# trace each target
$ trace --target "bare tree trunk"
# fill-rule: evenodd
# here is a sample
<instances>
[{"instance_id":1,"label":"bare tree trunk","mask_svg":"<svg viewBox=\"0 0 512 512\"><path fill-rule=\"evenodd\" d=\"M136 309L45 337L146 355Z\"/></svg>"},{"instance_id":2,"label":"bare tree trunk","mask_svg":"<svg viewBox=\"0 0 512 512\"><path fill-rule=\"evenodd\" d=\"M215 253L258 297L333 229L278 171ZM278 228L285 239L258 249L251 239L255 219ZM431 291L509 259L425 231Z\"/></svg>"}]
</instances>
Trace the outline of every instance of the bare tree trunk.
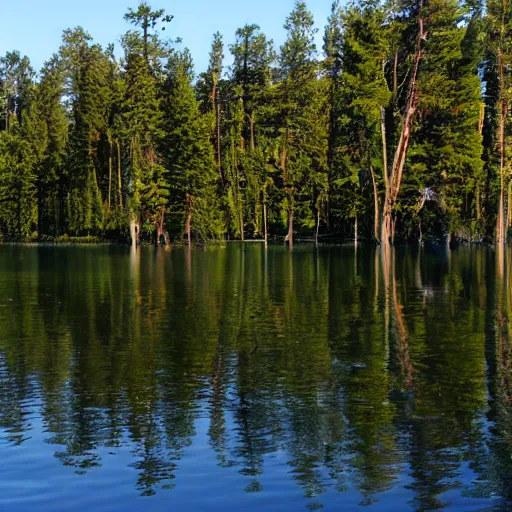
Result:
<instances>
[{"instance_id":1,"label":"bare tree trunk","mask_svg":"<svg viewBox=\"0 0 512 512\"><path fill-rule=\"evenodd\" d=\"M108 209L110 212L111 208L111 201L112 181L112 142L109 136L109 173L108 194Z\"/></svg>"},{"instance_id":2,"label":"bare tree trunk","mask_svg":"<svg viewBox=\"0 0 512 512\"><path fill-rule=\"evenodd\" d=\"M186 220L185 229L187 236L188 243L190 246L191 242L191 230L192 208L192 199L187 193L187 215Z\"/></svg>"},{"instance_id":3,"label":"bare tree trunk","mask_svg":"<svg viewBox=\"0 0 512 512\"><path fill-rule=\"evenodd\" d=\"M139 227L138 222L134 217L130 222L130 226L131 242L133 248L136 248L138 244L139 231Z\"/></svg>"},{"instance_id":4,"label":"bare tree trunk","mask_svg":"<svg viewBox=\"0 0 512 512\"><path fill-rule=\"evenodd\" d=\"M191 244L191 218L192 216L190 212L187 214L186 225L186 231L188 244Z\"/></svg>"},{"instance_id":5,"label":"bare tree trunk","mask_svg":"<svg viewBox=\"0 0 512 512\"><path fill-rule=\"evenodd\" d=\"M370 169L372 180L373 187L374 203L374 237L377 242L379 239L379 214L380 216L379 209L380 209L379 204L378 192L376 180L374 171L372 165L370 165ZM384 173L387 173L385 166L384 168ZM385 156L384 159L385 162Z\"/></svg>"},{"instance_id":6,"label":"bare tree trunk","mask_svg":"<svg viewBox=\"0 0 512 512\"><path fill-rule=\"evenodd\" d=\"M236 172L236 192L237 200L236 200L238 211L238 217L240 231L240 235L241 241L244 241L244 228L243 207L243 203L241 198L240 183L240 174L238 165L238 161L236 153L235 144L232 140L232 157Z\"/></svg>"},{"instance_id":7,"label":"bare tree trunk","mask_svg":"<svg viewBox=\"0 0 512 512\"><path fill-rule=\"evenodd\" d=\"M397 198L400 189L407 151L410 139L412 122L416 111L418 99L417 86L417 80L419 67L423 54L422 45L422 41L425 37L423 26L423 18L420 17L418 21L419 25L416 47L415 59L410 80L405 114L403 120L399 140L395 152L391 173L386 188L385 200L383 210L381 229L381 242L388 244L391 232L391 225L393 208ZM420 13L423 6L423 0L420 3Z\"/></svg>"},{"instance_id":8,"label":"bare tree trunk","mask_svg":"<svg viewBox=\"0 0 512 512\"><path fill-rule=\"evenodd\" d=\"M289 209L288 224L288 233L284 241L288 241L289 247L293 247L293 227L294 215L294 211L293 207Z\"/></svg>"},{"instance_id":9,"label":"bare tree trunk","mask_svg":"<svg viewBox=\"0 0 512 512\"><path fill-rule=\"evenodd\" d=\"M167 238L164 234L164 224L165 212L165 208L160 211L159 216L157 223L157 234L156 245L160 245L162 236L164 239L164 245L168 244L167 243Z\"/></svg>"},{"instance_id":10,"label":"bare tree trunk","mask_svg":"<svg viewBox=\"0 0 512 512\"><path fill-rule=\"evenodd\" d=\"M255 114L251 113L250 120L250 147L253 152L255 148L255 143L254 124L254 115Z\"/></svg>"},{"instance_id":11,"label":"bare tree trunk","mask_svg":"<svg viewBox=\"0 0 512 512\"><path fill-rule=\"evenodd\" d=\"M218 170L221 180L223 179L221 165L221 148L220 125L220 112L217 95L218 96L217 88L218 82L218 77L217 73L213 73L213 78L212 104L215 115L216 135L216 158Z\"/></svg>"},{"instance_id":12,"label":"bare tree trunk","mask_svg":"<svg viewBox=\"0 0 512 512\"><path fill-rule=\"evenodd\" d=\"M508 227L509 228L510 228L512 224L512 211L511 207L512 201L512 182L510 181L509 180L508 187L507 202L506 206L507 216L507 221L506 225L505 238L507 238Z\"/></svg>"},{"instance_id":13,"label":"bare tree trunk","mask_svg":"<svg viewBox=\"0 0 512 512\"><path fill-rule=\"evenodd\" d=\"M121 163L121 152L119 140L118 139L117 144L118 176L118 187L119 201L119 205L122 209L123 207L122 188L122 184Z\"/></svg>"},{"instance_id":14,"label":"bare tree trunk","mask_svg":"<svg viewBox=\"0 0 512 512\"><path fill-rule=\"evenodd\" d=\"M318 245L319 227L320 223L320 211L321 210L317 209L316 229L315 236L315 245Z\"/></svg>"},{"instance_id":15,"label":"bare tree trunk","mask_svg":"<svg viewBox=\"0 0 512 512\"><path fill-rule=\"evenodd\" d=\"M498 63L499 85L499 142L500 166L500 192L499 207L497 219L497 224L496 243L504 244L506 239L505 232L505 175L505 136L504 132L505 118L505 104L503 96L504 94L504 67L501 43L498 52Z\"/></svg>"},{"instance_id":16,"label":"bare tree trunk","mask_svg":"<svg viewBox=\"0 0 512 512\"><path fill-rule=\"evenodd\" d=\"M387 137L386 132L385 115L385 111L384 107L381 107L381 136L382 142L383 164L383 176L385 185L387 190L388 184L388 172L387 149Z\"/></svg>"},{"instance_id":17,"label":"bare tree trunk","mask_svg":"<svg viewBox=\"0 0 512 512\"><path fill-rule=\"evenodd\" d=\"M481 194L479 185L476 189L475 193L475 197L476 209L477 220L481 220L482 215L481 212L481 199L480 194Z\"/></svg>"},{"instance_id":18,"label":"bare tree trunk","mask_svg":"<svg viewBox=\"0 0 512 512\"><path fill-rule=\"evenodd\" d=\"M266 248L268 244L268 240L267 221L267 205L266 188L264 191L264 203L263 207L264 221L264 234L265 246Z\"/></svg>"},{"instance_id":19,"label":"bare tree trunk","mask_svg":"<svg viewBox=\"0 0 512 512\"><path fill-rule=\"evenodd\" d=\"M398 65L398 51L395 51L394 59L393 72L393 94L396 95L398 86L398 75L397 71Z\"/></svg>"},{"instance_id":20,"label":"bare tree trunk","mask_svg":"<svg viewBox=\"0 0 512 512\"><path fill-rule=\"evenodd\" d=\"M354 224L354 242L357 247L358 244L358 218L356 214Z\"/></svg>"}]
</instances>

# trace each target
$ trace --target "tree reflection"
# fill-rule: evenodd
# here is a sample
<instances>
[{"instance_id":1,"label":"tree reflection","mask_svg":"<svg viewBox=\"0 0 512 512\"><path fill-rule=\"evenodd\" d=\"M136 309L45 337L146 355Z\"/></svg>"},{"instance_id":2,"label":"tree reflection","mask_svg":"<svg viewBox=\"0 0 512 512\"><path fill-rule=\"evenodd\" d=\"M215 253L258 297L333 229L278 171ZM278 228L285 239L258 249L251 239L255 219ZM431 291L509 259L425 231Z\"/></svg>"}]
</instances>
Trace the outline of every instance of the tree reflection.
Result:
<instances>
[{"instance_id":1,"label":"tree reflection","mask_svg":"<svg viewBox=\"0 0 512 512\"><path fill-rule=\"evenodd\" d=\"M510 345L510 281L506 264L493 266L484 250L460 250L451 254L409 250L295 247L293 251L249 245L205 248L140 249L131 254L121 248L11 249L0 253L0 347L0 436L5 443L22 444L34 428L29 411L38 410L46 443L54 445L56 458L80 474L96 470L111 453L130 453L130 465L138 472L134 485L143 496L173 487L202 425L220 472L236 471L247 493L265 493L264 474L286 469L287 478L296 483L311 508L319 507L336 493L355 493L360 506L373 504L407 478L413 509L428 510L447 506L447 492L464 484L467 496L482 494L481 485L465 483L462 467L468 462L477 482L491 482L508 500L511 487L505 477L491 477L491 466L510 472L512 428L509 419L512 360ZM484 413L486 406L486 361L493 374L493 430L488 441ZM495 281L497 324L492 349L487 333Z\"/></svg>"}]
</instances>

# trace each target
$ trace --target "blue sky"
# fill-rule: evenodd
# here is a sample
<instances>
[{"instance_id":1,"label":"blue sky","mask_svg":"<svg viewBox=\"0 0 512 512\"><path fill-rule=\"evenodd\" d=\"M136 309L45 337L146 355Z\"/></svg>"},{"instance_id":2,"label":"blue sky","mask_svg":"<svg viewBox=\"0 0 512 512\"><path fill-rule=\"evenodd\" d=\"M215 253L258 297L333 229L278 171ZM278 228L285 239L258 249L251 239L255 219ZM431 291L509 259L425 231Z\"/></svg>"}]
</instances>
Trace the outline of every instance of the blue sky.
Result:
<instances>
[{"instance_id":1,"label":"blue sky","mask_svg":"<svg viewBox=\"0 0 512 512\"><path fill-rule=\"evenodd\" d=\"M128 7L137 7L139 0L3 0L2 25L0 32L0 54L16 49L29 56L35 69L39 70L43 64L59 47L63 29L81 25L93 36L94 40L104 46L110 42L118 43L119 36L129 28L122 18ZM294 0L252 0L248 1L232 0L147 0L153 8L163 8L175 18L165 33L173 38L181 36L184 44L191 50L197 74L206 68L213 33L218 30L223 34L228 57L227 45L233 41L235 30L246 23L257 23L269 38L273 38L277 47L285 39L285 32L282 26L286 17L293 8ZM319 31L317 39L318 48L321 52L323 30L330 11L332 0L310 0L306 3L315 16L315 24Z\"/></svg>"}]
</instances>

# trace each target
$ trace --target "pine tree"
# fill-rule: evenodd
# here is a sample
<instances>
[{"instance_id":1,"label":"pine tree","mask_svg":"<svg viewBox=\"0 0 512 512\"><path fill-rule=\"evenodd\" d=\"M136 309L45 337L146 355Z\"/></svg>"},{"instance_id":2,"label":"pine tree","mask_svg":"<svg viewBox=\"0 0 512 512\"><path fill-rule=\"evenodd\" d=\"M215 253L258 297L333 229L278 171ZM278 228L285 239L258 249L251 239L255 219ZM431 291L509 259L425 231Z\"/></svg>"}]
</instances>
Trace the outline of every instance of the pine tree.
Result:
<instances>
[{"instance_id":1,"label":"pine tree","mask_svg":"<svg viewBox=\"0 0 512 512\"><path fill-rule=\"evenodd\" d=\"M21 123L23 113L28 106L30 90L34 79L34 72L27 56L22 57L18 51L7 52L4 57L0 57L0 129L9 132L15 117L18 123Z\"/></svg>"},{"instance_id":2,"label":"pine tree","mask_svg":"<svg viewBox=\"0 0 512 512\"><path fill-rule=\"evenodd\" d=\"M123 106L123 122L125 143L128 148L127 178L128 184L128 206L133 221L140 233L140 226L148 233L152 233L156 230L158 237L162 234L160 231L163 226L168 193L168 184L165 171L162 167L162 158L158 152L158 148L164 134L162 120L162 112L156 80L152 75L143 56L135 54L129 54L127 62L125 80L125 94Z\"/></svg>"},{"instance_id":3,"label":"pine tree","mask_svg":"<svg viewBox=\"0 0 512 512\"><path fill-rule=\"evenodd\" d=\"M314 38L317 31L314 27L313 16L308 10L304 2L298 0L293 11L288 17L284 26L287 31L287 40L281 48L280 61L281 82L278 87L282 121L281 130L280 165L283 196L281 203L281 212L288 225L288 233L285 239L293 246L294 222L298 219L304 226L312 228L315 224L314 200L316 183L326 183L323 179L315 180L316 173L325 173L327 152L327 138L323 141L316 137L324 131L327 135L327 103L317 96L320 90L317 81L318 64L315 59L316 49Z\"/></svg>"},{"instance_id":4,"label":"pine tree","mask_svg":"<svg viewBox=\"0 0 512 512\"><path fill-rule=\"evenodd\" d=\"M354 238L358 237L358 218L373 218L373 237L378 240L380 227L379 216L380 194L387 164L381 136L383 111L390 103L390 94L385 75L385 64L389 54L387 32L383 28L386 18L385 10L376 4L364 2L343 10L335 2L325 39L327 55L328 75L331 81L331 102L330 163L331 195L330 208L332 219L337 224L344 220L352 219L354 223Z\"/></svg>"},{"instance_id":5,"label":"pine tree","mask_svg":"<svg viewBox=\"0 0 512 512\"><path fill-rule=\"evenodd\" d=\"M207 71L200 74L196 87L197 94L200 102L201 112L209 114L212 134L212 142L214 145L216 162L220 180L220 185L222 190L224 180L222 168L221 129L221 91L223 88L222 75L223 71L224 49L223 38L219 31L213 35L213 40L209 57L209 65Z\"/></svg>"},{"instance_id":6,"label":"pine tree","mask_svg":"<svg viewBox=\"0 0 512 512\"><path fill-rule=\"evenodd\" d=\"M68 71L68 80L70 95L72 122L70 132L67 165L68 169L66 211L68 229L76 233L84 231L88 233L103 231L105 215L102 191L100 185L104 170L99 158L100 147L107 130L111 97L111 91L107 80L108 74L108 59L98 45L89 46L89 37L80 29L64 33L64 45L60 50Z\"/></svg>"},{"instance_id":7,"label":"pine tree","mask_svg":"<svg viewBox=\"0 0 512 512\"><path fill-rule=\"evenodd\" d=\"M426 198L435 199L439 206L435 211L436 218L443 211L445 218L445 229L448 235L456 235L460 238L471 239L472 222L479 217L477 190L483 183L482 143L479 128L482 103L480 81L478 75L479 58L478 45L470 25L461 26L459 21L465 13L455 0L438 0L435 5L431 3L432 14L429 19L429 35L424 47L424 57L418 87L419 93L418 114L409 156L410 172L406 179L400 204L401 216L421 223L419 213L423 208ZM428 216L428 212L422 212L423 217Z\"/></svg>"},{"instance_id":8,"label":"pine tree","mask_svg":"<svg viewBox=\"0 0 512 512\"><path fill-rule=\"evenodd\" d=\"M137 53L143 57L148 68L155 74L161 70L161 60L168 56L170 51L170 41L162 40L156 31L158 27L163 31L165 31L167 24L173 20L173 15L166 15L164 9L159 9L154 12L146 2L141 2L136 10L129 8L127 13L124 15L124 19L140 29L140 31L129 31L123 36L122 41L124 48L128 49L128 53Z\"/></svg>"},{"instance_id":9,"label":"pine tree","mask_svg":"<svg viewBox=\"0 0 512 512\"><path fill-rule=\"evenodd\" d=\"M41 75L41 79L35 88L34 101L35 114L44 125L45 150L38 167L37 185L38 197L38 230L39 234L59 235L63 222L62 213L64 200L63 193L63 186L68 139L68 122L63 102L65 83L65 72L63 64L56 54L44 65Z\"/></svg>"},{"instance_id":10,"label":"pine tree","mask_svg":"<svg viewBox=\"0 0 512 512\"><path fill-rule=\"evenodd\" d=\"M23 240L30 238L37 229L37 218L36 177L35 168L37 161L35 152L28 141L22 135L17 121L13 120L9 130L0 134L0 206L1 232L9 238Z\"/></svg>"},{"instance_id":11,"label":"pine tree","mask_svg":"<svg viewBox=\"0 0 512 512\"><path fill-rule=\"evenodd\" d=\"M165 88L167 98L164 105L165 113L165 161L169 170L171 187L170 194L170 206L172 217L176 219L182 233L186 234L189 244L193 233L199 240L207 240L220 237L224 231L217 196L217 175L207 118L201 114L192 83L193 76L192 65L189 53L185 51L172 57L169 62L168 77Z\"/></svg>"},{"instance_id":12,"label":"pine tree","mask_svg":"<svg viewBox=\"0 0 512 512\"><path fill-rule=\"evenodd\" d=\"M485 76L486 84L486 121L485 126L486 158L486 165L489 176L488 195L488 208L496 212L496 242L503 244L506 239L506 227L510 226L512 222L511 206L507 203L512 197L512 186L510 178L510 159L507 149L509 144L511 121L510 107L512 102L511 92L512 18L512 6L503 0L489 0L487 4L487 13L485 26L487 35L486 48Z\"/></svg>"}]
</instances>

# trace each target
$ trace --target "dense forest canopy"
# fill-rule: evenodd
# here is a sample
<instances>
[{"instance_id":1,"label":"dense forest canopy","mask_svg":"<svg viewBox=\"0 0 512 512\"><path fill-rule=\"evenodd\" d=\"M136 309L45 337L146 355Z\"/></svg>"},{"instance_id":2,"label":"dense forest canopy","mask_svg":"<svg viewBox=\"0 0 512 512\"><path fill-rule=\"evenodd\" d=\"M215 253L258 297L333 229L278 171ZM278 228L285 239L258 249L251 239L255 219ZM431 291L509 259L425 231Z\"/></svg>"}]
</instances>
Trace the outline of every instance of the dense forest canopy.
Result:
<instances>
[{"instance_id":1,"label":"dense forest canopy","mask_svg":"<svg viewBox=\"0 0 512 512\"><path fill-rule=\"evenodd\" d=\"M120 37L124 57L117 59L113 44L102 49L82 27L63 30L62 45L37 74L27 57L13 50L0 57L0 238L6 240L44 240L85 236L127 241L131 235L149 241L283 238L291 245L295 237L315 239L367 239L383 243L434 240L488 241L505 242L512 224L511 112L512 94L512 6L503 0L488 0L486 6L475 0L403 0L384 2L361 0L345 5L335 0L324 30L323 49L315 47L316 24L304 1L298 1L285 21L286 39L280 49L253 23L237 29L234 42L226 49L221 33L214 33L208 69L196 78L190 53L167 36L180 21L170 14L142 3L124 15L133 28ZM232 56L232 66L224 62L228 51Z\"/></svg>"}]
</instances>

